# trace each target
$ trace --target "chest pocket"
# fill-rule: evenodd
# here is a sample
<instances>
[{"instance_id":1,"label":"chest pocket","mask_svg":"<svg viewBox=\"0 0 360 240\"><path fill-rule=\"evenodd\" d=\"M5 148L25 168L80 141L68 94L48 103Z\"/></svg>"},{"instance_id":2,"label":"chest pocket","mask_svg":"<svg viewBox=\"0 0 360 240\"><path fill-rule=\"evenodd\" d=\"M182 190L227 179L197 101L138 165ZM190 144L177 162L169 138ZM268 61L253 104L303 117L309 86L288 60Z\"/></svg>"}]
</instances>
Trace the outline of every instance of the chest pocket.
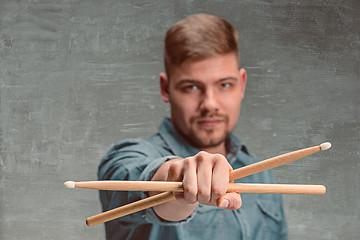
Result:
<instances>
[{"instance_id":1,"label":"chest pocket","mask_svg":"<svg viewBox=\"0 0 360 240\"><path fill-rule=\"evenodd\" d=\"M281 212L280 211L281 208L278 205L281 204L275 201L274 201L263 199L262 200L258 200L257 199L256 204L262 214L262 226L264 231L265 239L270 239L268 240L276 239L280 239L281 226L281 222L283 217Z\"/></svg>"}]
</instances>

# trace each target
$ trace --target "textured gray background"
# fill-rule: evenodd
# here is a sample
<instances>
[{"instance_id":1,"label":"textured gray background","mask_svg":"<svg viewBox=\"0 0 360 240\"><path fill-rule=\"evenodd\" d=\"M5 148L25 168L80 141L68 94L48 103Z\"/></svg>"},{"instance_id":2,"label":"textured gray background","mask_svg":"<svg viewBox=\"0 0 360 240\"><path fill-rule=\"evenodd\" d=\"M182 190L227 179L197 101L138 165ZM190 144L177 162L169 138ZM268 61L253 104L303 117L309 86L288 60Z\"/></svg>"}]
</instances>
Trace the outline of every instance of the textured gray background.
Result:
<instances>
[{"instance_id":1,"label":"textured gray background","mask_svg":"<svg viewBox=\"0 0 360 240\"><path fill-rule=\"evenodd\" d=\"M163 116L168 115L169 107L160 100L157 75L162 71L162 42L166 29L180 19L191 14L201 12L216 14L229 20L239 32L242 64L248 71L249 80L239 123L236 130L253 154L262 159L328 141L333 142L333 148L274 170L281 183L326 184L329 192L324 196L303 196L285 195L284 199L291 239L360 239L359 172L360 146L360 26L360 4L359 0L284 1L116 1L78 1L68 0L46 1L28 0L20 1L0 0L0 235L0 239L104 239L103 226L86 227L84 218L101 212L97 192L93 190L69 190L62 187L65 180L95 180L99 160L115 142L128 137L146 137L155 132Z\"/></svg>"}]
</instances>

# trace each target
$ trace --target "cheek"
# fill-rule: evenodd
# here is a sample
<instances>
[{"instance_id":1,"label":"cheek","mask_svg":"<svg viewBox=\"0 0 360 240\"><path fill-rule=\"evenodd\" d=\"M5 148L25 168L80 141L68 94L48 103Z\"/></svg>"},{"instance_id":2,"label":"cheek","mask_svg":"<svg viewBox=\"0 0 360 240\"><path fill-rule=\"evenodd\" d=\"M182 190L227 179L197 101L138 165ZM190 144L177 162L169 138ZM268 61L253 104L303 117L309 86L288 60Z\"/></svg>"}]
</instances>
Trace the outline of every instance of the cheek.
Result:
<instances>
[{"instance_id":1,"label":"cheek","mask_svg":"<svg viewBox=\"0 0 360 240\"><path fill-rule=\"evenodd\" d=\"M241 104L241 100L236 100L238 101L227 101L225 105L222 106L225 106L225 110L227 113L229 117L230 122L234 124L236 124L237 121L239 116ZM235 98L228 98L233 100Z\"/></svg>"},{"instance_id":2,"label":"cheek","mask_svg":"<svg viewBox=\"0 0 360 240\"><path fill-rule=\"evenodd\" d=\"M187 121L193 116L196 110L196 105L194 100L189 98L173 98L170 103L171 105L171 109L173 116L174 117L175 117L179 120L181 119L186 122Z\"/></svg>"},{"instance_id":3,"label":"cheek","mask_svg":"<svg viewBox=\"0 0 360 240\"><path fill-rule=\"evenodd\" d=\"M173 105L178 109L184 113L182 114L190 114L195 111L197 105L197 101L196 97L186 95L186 96L179 94L180 95L175 95L173 99L172 100Z\"/></svg>"}]
</instances>

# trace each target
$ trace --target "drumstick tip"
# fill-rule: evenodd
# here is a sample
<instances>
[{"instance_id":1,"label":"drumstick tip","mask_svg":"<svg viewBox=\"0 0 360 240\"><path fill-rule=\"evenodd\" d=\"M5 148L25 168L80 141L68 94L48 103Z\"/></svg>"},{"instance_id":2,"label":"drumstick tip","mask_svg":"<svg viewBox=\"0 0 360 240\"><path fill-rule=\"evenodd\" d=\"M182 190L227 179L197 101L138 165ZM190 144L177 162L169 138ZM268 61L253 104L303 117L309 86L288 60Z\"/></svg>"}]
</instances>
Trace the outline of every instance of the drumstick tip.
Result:
<instances>
[{"instance_id":1,"label":"drumstick tip","mask_svg":"<svg viewBox=\"0 0 360 240\"><path fill-rule=\"evenodd\" d=\"M64 184L65 187L70 188L75 188L75 182L73 181L66 181Z\"/></svg>"},{"instance_id":2,"label":"drumstick tip","mask_svg":"<svg viewBox=\"0 0 360 240\"><path fill-rule=\"evenodd\" d=\"M331 148L331 146L332 146L330 142L324 142L326 143L322 143L320 146L321 150L329 150L327 149Z\"/></svg>"}]
</instances>

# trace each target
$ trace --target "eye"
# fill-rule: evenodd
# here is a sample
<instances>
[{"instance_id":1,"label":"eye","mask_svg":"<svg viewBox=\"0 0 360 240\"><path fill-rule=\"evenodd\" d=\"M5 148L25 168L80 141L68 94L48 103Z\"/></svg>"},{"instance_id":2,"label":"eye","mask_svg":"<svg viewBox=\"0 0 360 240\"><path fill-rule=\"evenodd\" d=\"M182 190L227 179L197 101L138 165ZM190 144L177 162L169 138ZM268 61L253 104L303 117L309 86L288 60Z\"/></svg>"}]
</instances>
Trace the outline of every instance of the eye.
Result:
<instances>
[{"instance_id":1,"label":"eye","mask_svg":"<svg viewBox=\"0 0 360 240\"><path fill-rule=\"evenodd\" d=\"M184 90L187 91L193 91L198 89L199 88L195 85L186 85L188 86L184 86Z\"/></svg>"},{"instance_id":2,"label":"eye","mask_svg":"<svg viewBox=\"0 0 360 240\"><path fill-rule=\"evenodd\" d=\"M228 82L224 82L220 84L221 88L227 88L231 87L231 83Z\"/></svg>"}]
</instances>

